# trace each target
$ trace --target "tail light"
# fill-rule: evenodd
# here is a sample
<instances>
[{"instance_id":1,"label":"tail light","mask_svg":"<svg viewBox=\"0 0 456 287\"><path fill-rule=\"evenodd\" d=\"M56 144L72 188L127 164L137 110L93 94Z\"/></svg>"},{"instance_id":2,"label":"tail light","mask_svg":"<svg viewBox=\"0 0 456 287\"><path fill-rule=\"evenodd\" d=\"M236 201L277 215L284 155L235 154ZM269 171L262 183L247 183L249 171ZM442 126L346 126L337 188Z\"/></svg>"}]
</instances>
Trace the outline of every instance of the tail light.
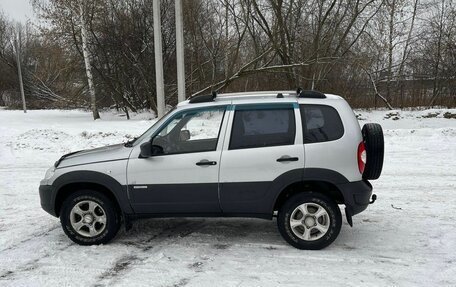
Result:
<instances>
[{"instance_id":1,"label":"tail light","mask_svg":"<svg viewBox=\"0 0 456 287\"><path fill-rule=\"evenodd\" d=\"M365 167L367 158L367 154L365 149L364 142L361 142L358 147L357 157L358 163L358 167L361 174L363 174Z\"/></svg>"}]
</instances>

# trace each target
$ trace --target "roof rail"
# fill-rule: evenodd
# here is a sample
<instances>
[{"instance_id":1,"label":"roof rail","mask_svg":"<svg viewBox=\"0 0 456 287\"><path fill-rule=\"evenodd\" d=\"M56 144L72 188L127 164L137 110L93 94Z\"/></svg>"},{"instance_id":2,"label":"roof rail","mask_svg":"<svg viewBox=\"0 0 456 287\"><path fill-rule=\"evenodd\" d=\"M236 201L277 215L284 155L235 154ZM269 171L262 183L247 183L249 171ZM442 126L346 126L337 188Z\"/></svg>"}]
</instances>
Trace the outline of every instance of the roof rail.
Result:
<instances>
[{"instance_id":1,"label":"roof rail","mask_svg":"<svg viewBox=\"0 0 456 287\"><path fill-rule=\"evenodd\" d=\"M326 98L325 94L322 93L318 91L312 90L303 90L300 88L298 88L296 93L298 98L318 98L323 99L321 98Z\"/></svg>"},{"instance_id":2,"label":"roof rail","mask_svg":"<svg viewBox=\"0 0 456 287\"><path fill-rule=\"evenodd\" d=\"M209 102L213 102L217 95L215 91L211 93L213 94L207 95L200 95L194 96L189 99L189 103L200 103Z\"/></svg>"}]
</instances>

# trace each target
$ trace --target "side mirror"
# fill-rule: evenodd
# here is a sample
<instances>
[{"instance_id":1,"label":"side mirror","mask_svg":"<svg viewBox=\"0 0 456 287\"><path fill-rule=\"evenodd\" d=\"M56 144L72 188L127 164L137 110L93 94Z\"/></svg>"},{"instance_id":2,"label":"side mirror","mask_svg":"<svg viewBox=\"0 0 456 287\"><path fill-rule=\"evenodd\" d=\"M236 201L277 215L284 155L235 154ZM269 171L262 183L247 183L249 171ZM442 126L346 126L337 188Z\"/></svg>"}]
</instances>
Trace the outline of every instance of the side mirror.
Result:
<instances>
[{"instance_id":1,"label":"side mirror","mask_svg":"<svg viewBox=\"0 0 456 287\"><path fill-rule=\"evenodd\" d=\"M179 140L182 141L186 141L190 139L191 135L189 130L181 130L179 136Z\"/></svg>"},{"instance_id":2,"label":"side mirror","mask_svg":"<svg viewBox=\"0 0 456 287\"><path fill-rule=\"evenodd\" d=\"M152 150L152 156L157 155L159 155L164 154L164 150L162 146L157 145L153 145L151 146Z\"/></svg>"},{"instance_id":3,"label":"side mirror","mask_svg":"<svg viewBox=\"0 0 456 287\"><path fill-rule=\"evenodd\" d=\"M140 158L148 158L152 156L152 146L151 142L146 142L140 145Z\"/></svg>"}]
</instances>

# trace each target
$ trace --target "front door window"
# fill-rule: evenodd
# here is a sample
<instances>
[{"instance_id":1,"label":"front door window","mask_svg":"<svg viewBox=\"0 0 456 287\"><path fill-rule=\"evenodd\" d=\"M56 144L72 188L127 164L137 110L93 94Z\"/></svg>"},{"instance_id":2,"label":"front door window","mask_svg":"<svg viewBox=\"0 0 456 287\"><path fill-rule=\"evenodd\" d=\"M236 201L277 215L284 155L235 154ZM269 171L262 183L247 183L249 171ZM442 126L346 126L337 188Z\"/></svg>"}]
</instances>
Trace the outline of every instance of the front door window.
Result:
<instances>
[{"instance_id":1,"label":"front door window","mask_svg":"<svg viewBox=\"0 0 456 287\"><path fill-rule=\"evenodd\" d=\"M178 114L161 129L152 141L152 145L163 151L163 154L171 154L188 153L214 151L216 150L219 134L225 111L225 107L218 107L202 110L185 111Z\"/></svg>"}]
</instances>

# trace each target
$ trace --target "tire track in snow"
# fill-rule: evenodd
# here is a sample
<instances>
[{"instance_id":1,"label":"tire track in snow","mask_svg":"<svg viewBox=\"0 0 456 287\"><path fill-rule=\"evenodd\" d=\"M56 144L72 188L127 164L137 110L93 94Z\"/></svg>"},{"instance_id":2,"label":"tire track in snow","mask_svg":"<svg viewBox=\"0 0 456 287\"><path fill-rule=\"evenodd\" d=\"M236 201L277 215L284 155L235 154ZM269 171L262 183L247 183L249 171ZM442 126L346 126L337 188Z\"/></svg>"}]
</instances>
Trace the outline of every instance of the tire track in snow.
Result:
<instances>
[{"instance_id":1,"label":"tire track in snow","mask_svg":"<svg viewBox=\"0 0 456 287\"><path fill-rule=\"evenodd\" d=\"M112 267L107 270L101 275L99 276L97 280L93 285L95 287L110 286L116 283L116 279L132 271L134 267L142 264L152 255L147 252L152 249L156 250L155 253L169 245L175 243L180 240L201 229L205 226L207 220L198 220L197 222L191 221L178 222L172 226L163 229L146 240L138 243L128 242L128 246L134 247L137 251L134 255L128 254L121 257L113 263ZM154 243L160 239L167 239L156 245ZM160 261L163 257L161 257L155 261Z\"/></svg>"},{"instance_id":2,"label":"tire track in snow","mask_svg":"<svg viewBox=\"0 0 456 287\"><path fill-rule=\"evenodd\" d=\"M36 232L38 233L33 233L28 237L27 238L22 240L15 244L13 244L4 249L0 250L0 253L18 248L22 246L23 244L33 240L39 238L46 236L51 232L59 228L61 226L58 224L53 227L46 230L47 231Z\"/></svg>"},{"instance_id":3,"label":"tire track in snow","mask_svg":"<svg viewBox=\"0 0 456 287\"><path fill-rule=\"evenodd\" d=\"M8 270L0 274L0 280L9 280L14 279L14 277L18 274L22 274L26 272L30 272L35 270L39 268L39 262L43 259L45 259L55 255L56 254L64 251L74 244L75 243L68 243L59 248L55 249L48 249L51 250L46 252L41 256L37 258L30 260L26 263L22 264L11 270Z\"/></svg>"},{"instance_id":4,"label":"tire track in snow","mask_svg":"<svg viewBox=\"0 0 456 287\"><path fill-rule=\"evenodd\" d=\"M175 280L170 284L164 286L169 287L182 287L187 285L191 282L198 279L202 274L204 276L205 272L214 268L218 268L216 263L214 267L214 262L222 257L224 253L230 252L230 248L234 245L231 243L221 242L210 244L209 250L211 251L210 255L206 255L200 256L193 261L193 263L186 264L186 268L193 272L191 275L183 276L184 277L174 276ZM239 228L234 228L236 235L235 237L239 239L246 236L246 234L237 231L250 227L248 224L242 223L240 228L239 222L235 224ZM271 245L267 244L258 244L254 246L256 246L259 248L263 248L270 251L277 249ZM231 230L233 229L233 225L229 223L217 223L217 225L221 225L227 227ZM217 233L217 231L210 231L211 234Z\"/></svg>"},{"instance_id":5,"label":"tire track in snow","mask_svg":"<svg viewBox=\"0 0 456 287\"><path fill-rule=\"evenodd\" d=\"M229 252L229 248L233 245L231 244L221 244L217 243L211 245L211 251L215 251L209 256L203 256L199 258L201 259L196 260L192 263L188 264L186 267L194 273L190 276L185 276L181 278L177 278L174 282L169 285L166 285L166 287L182 287L187 285L193 280L197 278L202 274L205 274L205 271L211 268L213 261L218 258L222 253ZM269 249L272 250L274 249Z\"/></svg>"},{"instance_id":6,"label":"tire track in snow","mask_svg":"<svg viewBox=\"0 0 456 287\"><path fill-rule=\"evenodd\" d=\"M231 248L236 247L240 243L233 243L233 240L223 241L219 242L217 239L217 242L210 245L210 255L199 256L193 263L187 264L186 268L190 270L194 273L189 276L182 276L184 277L175 276L175 281L165 287L182 287L188 285L190 282L195 281L197 287L201 276L205 276L207 271L217 272L221 265L216 261L225 260L224 254L231 253ZM225 223L217 223L217 225L221 225L227 227L237 236L234 237L238 240L249 235L239 231L249 229L253 226L258 227L257 222L241 222L243 223L235 222L229 223L223 222ZM280 250L288 247L284 244L280 244L255 242L251 244L245 243L241 243L242 246L248 248L254 248L266 250L269 252L275 252L276 250ZM211 234L217 234L217 231L211 231ZM270 231L266 229L266 237ZM258 232L263 233L263 229Z\"/></svg>"},{"instance_id":7,"label":"tire track in snow","mask_svg":"<svg viewBox=\"0 0 456 287\"><path fill-rule=\"evenodd\" d=\"M33 271L39 268L39 262L43 259L48 258L57 254L65 250L75 243L71 242L57 248L50 247L46 245L46 250L42 255L35 258L19 264L14 267L7 270L0 274L0 280L12 280L17 274L21 274L25 272ZM6 259L9 252L13 254L9 256L14 258L14 254L14 253L21 249L23 251L28 248L34 251L38 248L32 244L36 243L40 244L40 241L47 241L46 237L51 235L50 233L60 227L58 224L50 228L45 231L33 233L28 237L15 244L1 250L0 252ZM31 252L30 254L35 254Z\"/></svg>"}]
</instances>

